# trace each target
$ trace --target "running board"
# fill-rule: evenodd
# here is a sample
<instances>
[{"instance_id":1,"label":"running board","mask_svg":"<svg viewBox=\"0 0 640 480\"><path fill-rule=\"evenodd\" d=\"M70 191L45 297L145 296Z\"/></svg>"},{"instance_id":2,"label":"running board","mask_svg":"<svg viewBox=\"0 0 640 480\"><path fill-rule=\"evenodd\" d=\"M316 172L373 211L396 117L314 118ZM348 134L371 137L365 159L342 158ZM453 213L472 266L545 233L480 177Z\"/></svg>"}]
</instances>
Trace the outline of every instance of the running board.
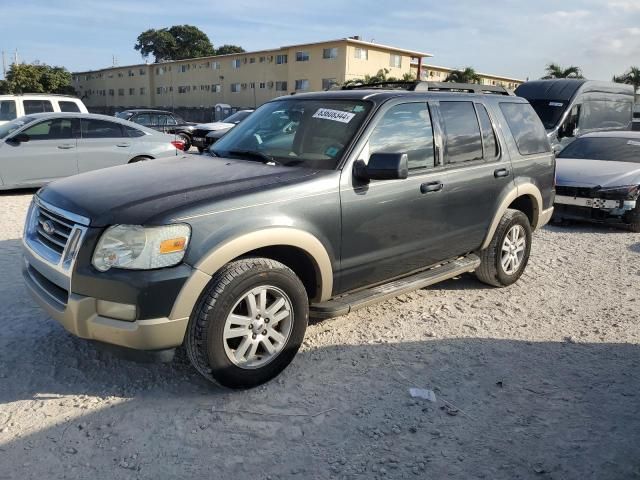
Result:
<instances>
[{"instance_id":1,"label":"running board","mask_svg":"<svg viewBox=\"0 0 640 480\"><path fill-rule=\"evenodd\" d=\"M478 256L474 254L469 255L424 271L384 284L340 296L324 302L310 305L310 318L325 319L348 314L353 311L397 296L406 293L449 279L464 273L473 271L481 264Z\"/></svg>"}]
</instances>

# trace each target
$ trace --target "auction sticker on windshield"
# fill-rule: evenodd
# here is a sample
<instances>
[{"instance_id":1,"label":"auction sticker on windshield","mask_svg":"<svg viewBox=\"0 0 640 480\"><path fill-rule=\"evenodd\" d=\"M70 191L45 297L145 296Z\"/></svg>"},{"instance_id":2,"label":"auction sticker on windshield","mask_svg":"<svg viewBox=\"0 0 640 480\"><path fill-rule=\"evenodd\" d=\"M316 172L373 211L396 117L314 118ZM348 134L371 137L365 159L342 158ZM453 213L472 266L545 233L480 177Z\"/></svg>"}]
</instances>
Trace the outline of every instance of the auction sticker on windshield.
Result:
<instances>
[{"instance_id":1,"label":"auction sticker on windshield","mask_svg":"<svg viewBox=\"0 0 640 480\"><path fill-rule=\"evenodd\" d=\"M320 108L312 117L322 119L331 120L343 123L349 123L356 115L353 113L337 110L324 108Z\"/></svg>"}]
</instances>

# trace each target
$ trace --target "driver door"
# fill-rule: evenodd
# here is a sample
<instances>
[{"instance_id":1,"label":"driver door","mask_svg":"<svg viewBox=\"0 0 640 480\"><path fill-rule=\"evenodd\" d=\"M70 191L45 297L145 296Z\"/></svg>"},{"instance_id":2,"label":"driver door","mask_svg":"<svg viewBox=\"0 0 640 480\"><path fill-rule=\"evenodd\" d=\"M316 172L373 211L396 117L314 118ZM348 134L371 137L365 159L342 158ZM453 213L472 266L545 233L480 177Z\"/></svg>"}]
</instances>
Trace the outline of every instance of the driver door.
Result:
<instances>
[{"instance_id":1,"label":"driver door","mask_svg":"<svg viewBox=\"0 0 640 480\"><path fill-rule=\"evenodd\" d=\"M22 136L27 134L28 140L15 144L8 143L3 146L0 161L0 172L6 185L25 186L38 186L63 177L74 175L78 173L77 157L77 145L78 119L66 117L43 120L19 132Z\"/></svg>"}]
</instances>

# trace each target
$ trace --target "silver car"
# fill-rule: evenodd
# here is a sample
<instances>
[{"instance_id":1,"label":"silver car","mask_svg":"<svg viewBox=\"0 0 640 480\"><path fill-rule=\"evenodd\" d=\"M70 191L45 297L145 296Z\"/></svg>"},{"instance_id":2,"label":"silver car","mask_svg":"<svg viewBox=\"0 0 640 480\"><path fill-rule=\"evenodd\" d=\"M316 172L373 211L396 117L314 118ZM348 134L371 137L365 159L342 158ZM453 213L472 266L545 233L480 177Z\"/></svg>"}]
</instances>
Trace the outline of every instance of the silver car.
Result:
<instances>
[{"instance_id":1,"label":"silver car","mask_svg":"<svg viewBox=\"0 0 640 480\"><path fill-rule=\"evenodd\" d=\"M161 133L134 123L102 115L75 113L40 113L21 117L0 126L0 190L41 186L53 180L93 170L155 158L175 156L181 153L182 142L171 135Z\"/></svg>"}]
</instances>

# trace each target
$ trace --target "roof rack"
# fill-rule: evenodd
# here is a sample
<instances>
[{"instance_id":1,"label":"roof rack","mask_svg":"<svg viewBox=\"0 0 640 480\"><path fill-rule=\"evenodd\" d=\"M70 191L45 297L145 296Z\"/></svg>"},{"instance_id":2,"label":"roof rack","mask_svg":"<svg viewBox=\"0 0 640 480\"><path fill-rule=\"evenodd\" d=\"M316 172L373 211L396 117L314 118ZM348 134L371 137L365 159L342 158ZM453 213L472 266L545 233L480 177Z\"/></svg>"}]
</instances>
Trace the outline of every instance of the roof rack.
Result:
<instances>
[{"instance_id":1,"label":"roof rack","mask_svg":"<svg viewBox=\"0 0 640 480\"><path fill-rule=\"evenodd\" d=\"M423 91L484 94L505 95L515 95L511 91L501 86L495 86L465 83L441 82L417 81L391 81L389 82L377 82L365 84L358 84L346 85L341 88L344 90L369 89L392 90Z\"/></svg>"}]
</instances>

